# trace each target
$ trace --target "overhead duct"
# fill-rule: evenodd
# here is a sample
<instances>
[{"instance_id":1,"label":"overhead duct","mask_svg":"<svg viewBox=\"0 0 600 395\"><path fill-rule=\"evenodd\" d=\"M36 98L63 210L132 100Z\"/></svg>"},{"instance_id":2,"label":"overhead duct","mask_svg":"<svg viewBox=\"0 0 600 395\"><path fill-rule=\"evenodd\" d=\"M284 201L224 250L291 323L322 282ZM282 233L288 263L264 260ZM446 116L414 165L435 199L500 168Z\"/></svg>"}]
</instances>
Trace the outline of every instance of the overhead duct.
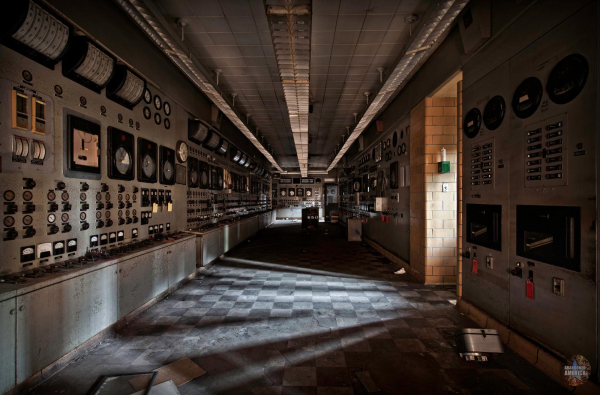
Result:
<instances>
[{"instance_id":1,"label":"overhead duct","mask_svg":"<svg viewBox=\"0 0 600 395\"><path fill-rule=\"evenodd\" d=\"M281 171L282 169L265 147L259 141L228 103L215 88L210 81L202 72L191 57L191 54L186 53L174 37L164 26L148 4L142 0L115 0L138 25L153 41L175 64L232 122L273 165L277 169Z\"/></svg>"},{"instance_id":2,"label":"overhead duct","mask_svg":"<svg viewBox=\"0 0 600 395\"><path fill-rule=\"evenodd\" d=\"M406 49L400 60L382 87L374 98L348 138L341 148L336 154L327 171L333 169L346 152L379 112L395 94L397 90L402 88L408 82L409 78L433 52L439 42L440 37L445 33L468 2L468 0L453 0L449 1L442 1L437 4L430 15L426 19L419 30L413 35L413 40Z\"/></svg>"},{"instance_id":3,"label":"overhead duct","mask_svg":"<svg viewBox=\"0 0 600 395\"><path fill-rule=\"evenodd\" d=\"M309 107L310 36L311 26L310 11L310 5L292 5L292 0L286 0L285 5L267 6L267 11L273 43L286 102L300 170L303 177L308 175L308 148L309 140L308 129Z\"/></svg>"}]
</instances>

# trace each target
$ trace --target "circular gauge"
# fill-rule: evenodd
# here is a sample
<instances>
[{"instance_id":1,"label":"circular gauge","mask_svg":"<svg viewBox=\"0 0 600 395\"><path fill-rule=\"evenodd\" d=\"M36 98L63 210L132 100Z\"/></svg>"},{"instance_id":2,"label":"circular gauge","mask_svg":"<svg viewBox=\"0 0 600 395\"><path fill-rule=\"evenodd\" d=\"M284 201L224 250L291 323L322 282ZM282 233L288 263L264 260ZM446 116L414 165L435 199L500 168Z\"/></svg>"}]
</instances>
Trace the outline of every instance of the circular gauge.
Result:
<instances>
[{"instance_id":1,"label":"circular gauge","mask_svg":"<svg viewBox=\"0 0 600 395\"><path fill-rule=\"evenodd\" d=\"M33 221L33 219L31 215L25 215L22 220L24 225L27 226L31 225Z\"/></svg>"},{"instance_id":2,"label":"circular gauge","mask_svg":"<svg viewBox=\"0 0 600 395\"><path fill-rule=\"evenodd\" d=\"M145 106L143 109L143 115L145 119L150 119L151 117L151 111L149 107Z\"/></svg>"},{"instance_id":3,"label":"circular gauge","mask_svg":"<svg viewBox=\"0 0 600 395\"><path fill-rule=\"evenodd\" d=\"M146 88L144 92L143 98L146 103L149 104L152 102L152 95L150 91Z\"/></svg>"},{"instance_id":4,"label":"circular gauge","mask_svg":"<svg viewBox=\"0 0 600 395\"><path fill-rule=\"evenodd\" d=\"M126 194L125 196L125 200L128 201L130 200L130 194Z\"/></svg>"},{"instance_id":5,"label":"circular gauge","mask_svg":"<svg viewBox=\"0 0 600 395\"><path fill-rule=\"evenodd\" d=\"M135 123L135 126L136 130L139 130L140 126L140 124L137 120Z\"/></svg>"},{"instance_id":6,"label":"circular gauge","mask_svg":"<svg viewBox=\"0 0 600 395\"><path fill-rule=\"evenodd\" d=\"M466 115L463 122L463 130L465 134L468 138L474 138L478 133L480 129L481 125L481 114L480 110L476 108L472 108Z\"/></svg>"},{"instance_id":7,"label":"circular gauge","mask_svg":"<svg viewBox=\"0 0 600 395\"><path fill-rule=\"evenodd\" d=\"M81 105L84 106L88 105L87 104L87 99L83 96L81 96L79 100Z\"/></svg>"},{"instance_id":8,"label":"circular gauge","mask_svg":"<svg viewBox=\"0 0 600 395\"><path fill-rule=\"evenodd\" d=\"M130 215L130 210L127 209L125 212L126 217L129 217Z\"/></svg>"},{"instance_id":9,"label":"circular gauge","mask_svg":"<svg viewBox=\"0 0 600 395\"><path fill-rule=\"evenodd\" d=\"M108 218L112 217L111 216L111 212L110 211L106 211L105 213L105 217Z\"/></svg>"},{"instance_id":10,"label":"circular gauge","mask_svg":"<svg viewBox=\"0 0 600 395\"><path fill-rule=\"evenodd\" d=\"M123 121L123 116L120 112L118 115L118 121L121 122Z\"/></svg>"},{"instance_id":11,"label":"circular gauge","mask_svg":"<svg viewBox=\"0 0 600 395\"><path fill-rule=\"evenodd\" d=\"M67 213L63 213L61 216L62 223L63 222L68 222L69 220L69 214Z\"/></svg>"},{"instance_id":12,"label":"circular gauge","mask_svg":"<svg viewBox=\"0 0 600 395\"><path fill-rule=\"evenodd\" d=\"M163 107L165 115L170 116L171 114L171 110L170 103L168 102L164 102Z\"/></svg>"},{"instance_id":13,"label":"circular gauge","mask_svg":"<svg viewBox=\"0 0 600 395\"><path fill-rule=\"evenodd\" d=\"M134 209L133 208L132 213L134 216L137 215L137 211L138 210Z\"/></svg>"},{"instance_id":14,"label":"circular gauge","mask_svg":"<svg viewBox=\"0 0 600 395\"><path fill-rule=\"evenodd\" d=\"M122 194L118 194L117 198L120 202L121 201L123 200L123 195Z\"/></svg>"},{"instance_id":15,"label":"circular gauge","mask_svg":"<svg viewBox=\"0 0 600 395\"><path fill-rule=\"evenodd\" d=\"M189 149L187 143L181 140L177 142L176 147L176 155L177 159L180 163L184 163L187 161Z\"/></svg>"},{"instance_id":16,"label":"circular gauge","mask_svg":"<svg viewBox=\"0 0 600 395\"><path fill-rule=\"evenodd\" d=\"M133 194L132 199L134 202L137 200L137 195L135 194Z\"/></svg>"},{"instance_id":17,"label":"circular gauge","mask_svg":"<svg viewBox=\"0 0 600 395\"><path fill-rule=\"evenodd\" d=\"M128 122L129 122L129 126L132 127L133 127L134 123L133 119L130 118Z\"/></svg>"},{"instance_id":18,"label":"circular gauge","mask_svg":"<svg viewBox=\"0 0 600 395\"><path fill-rule=\"evenodd\" d=\"M353 188L355 192L358 192L360 189L360 183L359 181L355 181L353 184Z\"/></svg>"},{"instance_id":19,"label":"circular gauge","mask_svg":"<svg viewBox=\"0 0 600 395\"><path fill-rule=\"evenodd\" d=\"M529 117L536 112L541 102L543 91L542 83L536 77L529 77L522 82L517 88L512 99L512 107L515 114L518 118L524 119Z\"/></svg>"},{"instance_id":20,"label":"circular gauge","mask_svg":"<svg viewBox=\"0 0 600 395\"><path fill-rule=\"evenodd\" d=\"M164 126L167 130L170 129L170 120L167 118L165 118L164 121Z\"/></svg>"},{"instance_id":21,"label":"circular gauge","mask_svg":"<svg viewBox=\"0 0 600 395\"><path fill-rule=\"evenodd\" d=\"M401 146L398 146L397 151L397 155L401 156L402 154L402 150Z\"/></svg>"},{"instance_id":22,"label":"circular gauge","mask_svg":"<svg viewBox=\"0 0 600 395\"><path fill-rule=\"evenodd\" d=\"M61 199L64 201L68 201L69 199L69 195L66 191L61 194Z\"/></svg>"},{"instance_id":23,"label":"circular gauge","mask_svg":"<svg viewBox=\"0 0 600 395\"><path fill-rule=\"evenodd\" d=\"M150 155L146 155L143 160L142 168L144 173L145 177L150 178L154 177L156 168L156 164L154 160Z\"/></svg>"},{"instance_id":24,"label":"circular gauge","mask_svg":"<svg viewBox=\"0 0 600 395\"><path fill-rule=\"evenodd\" d=\"M47 194L47 199L50 201L54 201L56 199L56 195L54 191L49 191Z\"/></svg>"},{"instance_id":25,"label":"circular gauge","mask_svg":"<svg viewBox=\"0 0 600 395\"><path fill-rule=\"evenodd\" d=\"M281 191L281 196L284 197L287 195L287 192L284 190Z\"/></svg>"},{"instance_id":26,"label":"circular gauge","mask_svg":"<svg viewBox=\"0 0 600 395\"><path fill-rule=\"evenodd\" d=\"M309 190L306 191L306 196L310 197L312 194L313 193Z\"/></svg>"},{"instance_id":27,"label":"circular gauge","mask_svg":"<svg viewBox=\"0 0 600 395\"><path fill-rule=\"evenodd\" d=\"M123 210L118 210L118 216L119 218L123 216Z\"/></svg>"},{"instance_id":28,"label":"circular gauge","mask_svg":"<svg viewBox=\"0 0 600 395\"><path fill-rule=\"evenodd\" d=\"M11 190L8 190L4 192L4 199L7 201L13 201L15 197L15 193Z\"/></svg>"},{"instance_id":29,"label":"circular gauge","mask_svg":"<svg viewBox=\"0 0 600 395\"><path fill-rule=\"evenodd\" d=\"M100 192L99 191L96 195L96 201L100 201L102 200L102 196Z\"/></svg>"},{"instance_id":30,"label":"circular gauge","mask_svg":"<svg viewBox=\"0 0 600 395\"><path fill-rule=\"evenodd\" d=\"M391 140L388 138L386 142L387 148L389 148L391 144Z\"/></svg>"},{"instance_id":31,"label":"circular gauge","mask_svg":"<svg viewBox=\"0 0 600 395\"><path fill-rule=\"evenodd\" d=\"M496 130L500 126L503 121L505 114L506 110L506 106L503 97L498 95L494 97L486 104L483 115L483 122L487 129L492 130Z\"/></svg>"},{"instance_id":32,"label":"circular gauge","mask_svg":"<svg viewBox=\"0 0 600 395\"><path fill-rule=\"evenodd\" d=\"M173 166L171 162L169 161L165 161L163 169L163 177L168 181L170 181L172 179L173 175ZM219 182L222 183L222 182L223 181Z\"/></svg>"},{"instance_id":33,"label":"circular gauge","mask_svg":"<svg viewBox=\"0 0 600 395\"><path fill-rule=\"evenodd\" d=\"M33 195L31 191L25 191L23 194L23 200L26 201L31 201L33 197Z\"/></svg>"},{"instance_id":34,"label":"circular gauge","mask_svg":"<svg viewBox=\"0 0 600 395\"><path fill-rule=\"evenodd\" d=\"M397 131L395 131L392 138L392 144L394 148L397 146L397 142L398 136Z\"/></svg>"},{"instance_id":35,"label":"circular gauge","mask_svg":"<svg viewBox=\"0 0 600 395\"><path fill-rule=\"evenodd\" d=\"M156 110L161 110L162 106L162 102L161 98L157 95L155 95L154 98L154 106Z\"/></svg>"},{"instance_id":36,"label":"circular gauge","mask_svg":"<svg viewBox=\"0 0 600 395\"><path fill-rule=\"evenodd\" d=\"M30 71L26 70L23 70L22 72L22 76L25 81L30 82L33 78L33 77Z\"/></svg>"},{"instance_id":37,"label":"circular gauge","mask_svg":"<svg viewBox=\"0 0 600 395\"><path fill-rule=\"evenodd\" d=\"M47 218L47 222L50 223L54 223L56 220L56 216L53 214L48 214Z\"/></svg>"},{"instance_id":38,"label":"circular gauge","mask_svg":"<svg viewBox=\"0 0 600 395\"><path fill-rule=\"evenodd\" d=\"M192 184L197 184L198 180L198 174L196 170L192 170L190 174L190 180Z\"/></svg>"},{"instance_id":39,"label":"circular gauge","mask_svg":"<svg viewBox=\"0 0 600 395\"><path fill-rule=\"evenodd\" d=\"M18 138L15 136L13 140L14 142L15 147L14 150L14 154L17 156L22 156L23 148L23 139L19 138Z\"/></svg>"},{"instance_id":40,"label":"circular gauge","mask_svg":"<svg viewBox=\"0 0 600 395\"><path fill-rule=\"evenodd\" d=\"M6 217L5 217L3 222L5 227L12 227L14 225L15 221L13 217L12 216L8 216Z\"/></svg>"},{"instance_id":41,"label":"circular gauge","mask_svg":"<svg viewBox=\"0 0 600 395\"><path fill-rule=\"evenodd\" d=\"M105 195L105 197L106 201L110 201L111 200L111 196L110 193L107 192Z\"/></svg>"},{"instance_id":42,"label":"circular gauge","mask_svg":"<svg viewBox=\"0 0 600 395\"><path fill-rule=\"evenodd\" d=\"M583 89L587 80L589 70L589 66L586 58L579 54L573 54L564 58L554 66L549 76L546 88L549 97L555 104L565 104L571 101L577 97Z\"/></svg>"},{"instance_id":43,"label":"circular gauge","mask_svg":"<svg viewBox=\"0 0 600 395\"><path fill-rule=\"evenodd\" d=\"M401 152L402 154L406 154L406 143L402 143L401 148Z\"/></svg>"},{"instance_id":44,"label":"circular gauge","mask_svg":"<svg viewBox=\"0 0 600 395\"><path fill-rule=\"evenodd\" d=\"M107 111L105 106L102 105L101 108L101 114L104 114L102 115L106 114L106 110Z\"/></svg>"},{"instance_id":45,"label":"circular gauge","mask_svg":"<svg viewBox=\"0 0 600 395\"><path fill-rule=\"evenodd\" d=\"M295 196L295 191L294 190L290 190L289 192L289 196L293 196L291 197Z\"/></svg>"},{"instance_id":46,"label":"circular gauge","mask_svg":"<svg viewBox=\"0 0 600 395\"><path fill-rule=\"evenodd\" d=\"M159 113L155 113L154 115L154 119L156 124L159 125L161 124L161 115Z\"/></svg>"},{"instance_id":47,"label":"circular gauge","mask_svg":"<svg viewBox=\"0 0 600 395\"><path fill-rule=\"evenodd\" d=\"M87 214L85 212L81 212L80 215L80 219L81 221L85 221L87 217Z\"/></svg>"},{"instance_id":48,"label":"circular gauge","mask_svg":"<svg viewBox=\"0 0 600 395\"><path fill-rule=\"evenodd\" d=\"M61 94L62 96L63 91L62 87L59 85L55 85L54 88L55 94L60 96Z\"/></svg>"},{"instance_id":49,"label":"circular gauge","mask_svg":"<svg viewBox=\"0 0 600 395\"><path fill-rule=\"evenodd\" d=\"M102 213L101 211L97 211L95 217L96 215L96 219L101 219L102 217Z\"/></svg>"},{"instance_id":50,"label":"circular gauge","mask_svg":"<svg viewBox=\"0 0 600 395\"><path fill-rule=\"evenodd\" d=\"M85 201L87 198L87 194L85 193L80 193L80 199L81 201Z\"/></svg>"},{"instance_id":51,"label":"circular gauge","mask_svg":"<svg viewBox=\"0 0 600 395\"><path fill-rule=\"evenodd\" d=\"M201 183L204 187L205 186L208 184L208 175L206 171L203 171L201 177Z\"/></svg>"}]
</instances>

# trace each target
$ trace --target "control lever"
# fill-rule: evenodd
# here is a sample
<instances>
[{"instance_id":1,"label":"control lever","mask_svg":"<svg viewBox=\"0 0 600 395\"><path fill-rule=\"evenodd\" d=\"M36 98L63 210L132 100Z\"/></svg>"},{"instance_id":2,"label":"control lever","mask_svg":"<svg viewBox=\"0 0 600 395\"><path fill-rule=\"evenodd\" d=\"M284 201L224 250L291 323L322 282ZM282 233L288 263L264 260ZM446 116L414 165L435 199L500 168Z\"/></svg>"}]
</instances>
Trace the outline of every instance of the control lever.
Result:
<instances>
[{"instance_id":1,"label":"control lever","mask_svg":"<svg viewBox=\"0 0 600 395\"><path fill-rule=\"evenodd\" d=\"M521 262L517 262L515 268L510 270L511 275L516 276L522 278L522 266Z\"/></svg>"},{"instance_id":2,"label":"control lever","mask_svg":"<svg viewBox=\"0 0 600 395\"><path fill-rule=\"evenodd\" d=\"M460 255L465 258L470 259L471 255L470 254L470 248L466 248L466 250Z\"/></svg>"}]
</instances>

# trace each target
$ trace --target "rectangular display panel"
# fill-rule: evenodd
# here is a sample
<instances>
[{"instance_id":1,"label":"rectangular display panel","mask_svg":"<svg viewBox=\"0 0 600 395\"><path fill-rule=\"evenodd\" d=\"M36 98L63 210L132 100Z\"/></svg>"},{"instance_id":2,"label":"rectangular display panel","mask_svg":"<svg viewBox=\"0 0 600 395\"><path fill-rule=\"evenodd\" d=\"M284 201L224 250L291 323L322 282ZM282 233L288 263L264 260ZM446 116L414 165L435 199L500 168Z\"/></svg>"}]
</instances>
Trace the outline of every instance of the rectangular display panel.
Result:
<instances>
[{"instance_id":1,"label":"rectangular display panel","mask_svg":"<svg viewBox=\"0 0 600 395\"><path fill-rule=\"evenodd\" d=\"M502 249L501 231L502 227L501 219L502 217L502 206L498 205L467 204L467 242L499 251L503 250Z\"/></svg>"},{"instance_id":2,"label":"rectangular display panel","mask_svg":"<svg viewBox=\"0 0 600 395\"><path fill-rule=\"evenodd\" d=\"M100 125L92 122L69 114L67 117L68 153L68 170L97 174L100 174Z\"/></svg>"}]
</instances>

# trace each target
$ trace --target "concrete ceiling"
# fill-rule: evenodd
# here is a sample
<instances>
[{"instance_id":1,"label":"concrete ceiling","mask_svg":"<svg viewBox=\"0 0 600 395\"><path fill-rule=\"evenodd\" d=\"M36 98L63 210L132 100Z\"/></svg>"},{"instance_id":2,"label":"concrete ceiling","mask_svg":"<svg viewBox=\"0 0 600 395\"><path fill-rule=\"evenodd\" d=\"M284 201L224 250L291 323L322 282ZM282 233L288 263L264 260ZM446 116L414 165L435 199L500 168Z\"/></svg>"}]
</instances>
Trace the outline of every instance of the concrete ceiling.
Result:
<instances>
[{"instance_id":1,"label":"concrete ceiling","mask_svg":"<svg viewBox=\"0 0 600 395\"><path fill-rule=\"evenodd\" d=\"M313 111L309 116L309 170L325 168L330 164L336 147L341 143L347 127L355 125L354 112L360 117L367 107L366 92L373 98L381 85L378 68L383 67L383 82L387 76L386 72L393 69L410 35L410 28L404 19L411 14L421 16L431 0L311 0L293 2L299 4L311 4L312 20L310 54L310 95ZM235 109L242 114L251 114L250 122L273 150L278 163L289 170L297 170L298 162L285 98L266 11L266 5L286 4L283 0L156 0L164 16L174 24L183 19L188 25L184 28L185 40L207 71L220 69L219 84L223 96L230 100L232 94L236 94Z\"/></svg>"}]
</instances>

